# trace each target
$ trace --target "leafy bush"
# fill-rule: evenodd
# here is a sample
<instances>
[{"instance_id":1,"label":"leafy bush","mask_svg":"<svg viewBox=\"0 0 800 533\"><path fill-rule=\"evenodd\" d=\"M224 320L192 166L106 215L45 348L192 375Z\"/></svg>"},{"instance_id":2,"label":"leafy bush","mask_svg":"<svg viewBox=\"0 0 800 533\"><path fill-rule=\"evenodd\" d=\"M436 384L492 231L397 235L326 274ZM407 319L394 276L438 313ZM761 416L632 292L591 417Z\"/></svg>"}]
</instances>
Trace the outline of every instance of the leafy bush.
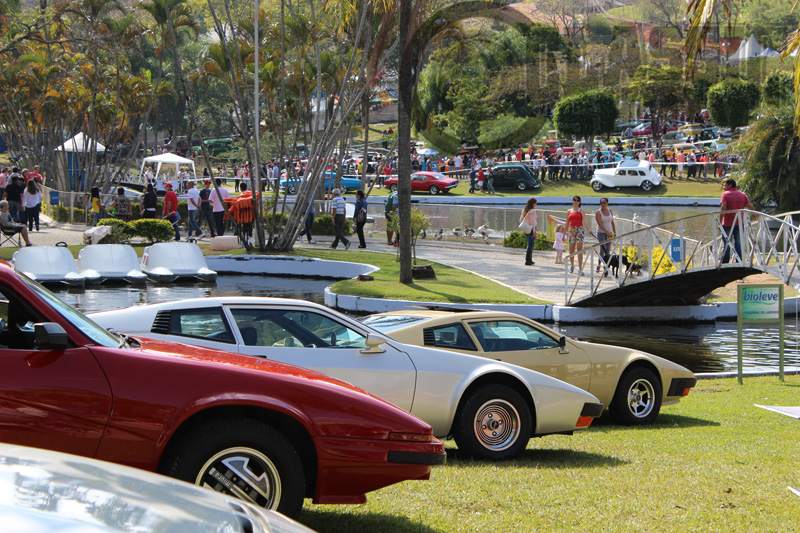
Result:
<instances>
[{"instance_id":1,"label":"leafy bush","mask_svg":"<svg viewBox=\"0 0 800 533\"><path fill-rule=\"evenodd\" d=\"M60 223L64 223L69 221L69 208L63 205L57 205L53 207L53 217L56 221Z\"/></svg>"},{"instance_id":2,"label":"leafy bush","mask_svg":"<svg viewBox=\"0 0 800 533\"><path fill-rule=\"evenodd\" d=\"M111 233L102 239L100 242L104 244L118 244L129 239L134 236L134 231L130 224L124 221L110 218L106 218L99 221L98 226L111 226Z\"/></svg>"},{"instance_id":3,"label":"leafy bush","mask_svg":"<svg viewBox=\"0 0 800 533\"><path fill-rule=\"evenodd\" d=\"M312 235L335 235L333 224L333 216L327 214L315 217L312 229ZM343 232L344 235L352 235L352 229L351 220L346 218L345 220Z\"/></svg>"},{"instance_id":4,"label":"leafy bush","mask_svg":"<svg viewBox=\"0 0 800 533\"><path fill-rule=\"evenodd\" d=\"M285 227L288 221L289 216L284 213L275 213L275 226L274 230L275 234L280 233ZM264 214L264 227L266 232L268 232L271 224L273 215L270 211ZM314 234L314 231L312 227L312 234Z\"/></svg>"},{"instance_id":5,"label":"leafy bush","mask_svg":"<svg viewBox=\"0 0 800 533\"><path fill-rule=\"evenodd\" d=\"M140 219L130 223L136 236L142 237L150 241L150 243L163 242L167 242L173 239L175 234L172 224L168 220L154 219Z\"/></svg>"},{"instance_id":6,"label":"leafy bush","mask_svg":"<svg viewBox=\"0 0 800 533\"><path fill-rule=\"evenodd\" d=\"M518 231L514 231L504 239L503 244L504 247L517 248L527 248L527 238L524 233ZM534 250L548 250L552 248L551 242L547 240L544 233L538 233L534 245Z\"/></svg>"}]
</instances>

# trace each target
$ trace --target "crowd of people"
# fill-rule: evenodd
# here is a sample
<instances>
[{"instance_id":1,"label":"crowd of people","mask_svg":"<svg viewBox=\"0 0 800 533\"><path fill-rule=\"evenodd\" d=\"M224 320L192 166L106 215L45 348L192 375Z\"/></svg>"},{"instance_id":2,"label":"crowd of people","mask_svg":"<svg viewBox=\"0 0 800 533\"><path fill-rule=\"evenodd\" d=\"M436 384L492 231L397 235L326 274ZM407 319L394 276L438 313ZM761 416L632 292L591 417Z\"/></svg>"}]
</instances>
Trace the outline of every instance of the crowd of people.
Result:
<instances>
[{"instance_id":1,"label":"crowd of people","mask_svg":"<svg viewBox=\"0 0 800 533\"><path fill-rule=\"evenodd\" d=\"M10 168L4 167L0 172L0 227L5 232L12 233L19 233L27 246L32 246L29 236L29 232L40 231L40 215L42 207L42 196L44 179L37 164L32 170L15 167Z\"/></svg>"}]
</instances>

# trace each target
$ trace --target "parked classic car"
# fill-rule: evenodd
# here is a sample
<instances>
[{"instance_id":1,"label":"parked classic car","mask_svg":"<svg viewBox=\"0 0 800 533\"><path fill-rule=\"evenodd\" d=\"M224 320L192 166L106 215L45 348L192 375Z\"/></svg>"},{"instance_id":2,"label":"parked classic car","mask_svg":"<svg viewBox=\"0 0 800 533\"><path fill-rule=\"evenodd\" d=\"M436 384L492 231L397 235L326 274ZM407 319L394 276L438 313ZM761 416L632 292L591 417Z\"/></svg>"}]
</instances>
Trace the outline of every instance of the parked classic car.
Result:
<instances>
[{"instance_id":1,"label":"parked classic car","mask_svg":"<svg viewBox=\"0 0 800 533\"><path fill-rule=\"evenodd\" d=\"M429 171L420 171L412 174L410 179L412 192L429 192L432 196L442 192L448 192L452 189L458 186L459 180L449 177L442 173ZM398 179L396 176L385 180L385 186L396 192Z\"/></svg>"},{"instance_id":2,"label":"parked classic car","mask_svg":"<svg viewBox=\"0 0 800 533\"><path fill-rule=\"evenodd\" d=\"M326 307L301 300L231 296L160 303L92 314L92 318L105 327L123 330L136 337L145 336L176 340L304 366L349 381L427 421L434 427L434 434L441 437L453 436L461 451L484 459L503 459L516 456L524 450L530 437L556 433L569 433L587 426L602 408L595 397L578 388L542 374L504 363L441 350L404 345L383 336L366 326Z\"/></svg>"},{"instance_id":3,"label":"parked classic car","mask_svg":"<svg viewBox=\"0 0 800 533\"><path fill-rule=\"evenodd\" d=\"M635 160L622 160L615 168L603 168L595 170L592 178L590 184L595 191L599 191L604 187L641 187L643 190L648 191L661 184L662 180L661 174L657 172L651 163L634 159Z\"/></svg>"},{"instance_id":4,"label":"parked classic car","mask_svg":"<svg viewBox=\"0 0 800 533\"><path fill-rule=\"evenodd\" d=\"M516 189L522 191L529 189L534 189L540 187L540 182L532 173L526 164L517 162L512 163L501 163L489 169L493 177L493 187L496 189Z\"/></svg>"},{"instance_id":5,"label":"parked classic car","mask_svg":"<svg viewBox=\"0 0 800 533\"><path fill-rule=\"evenodd\" d=\"M303 178L291 179L284 175L279 179L279 185L281 189L286 189L289 194L294 194L296 193ZM361 186L361 180L356 178L342 176L341 181L340 190L343 195L350 191L358 190ZM334 188L335 174L331 172L326 172L323 188L329 192Z\"/></svg>"},{"instance_id":6,"label":"parked classic car","mask_svg":"<svg viewBox=\"0 0 800 533\"><path fill-rule=\"evenodd\" d=\"M628 425L648 424L656 418L662 405L677 403L697 383L694 374L686 368L654 355L626 348L579 341L567 337L537 322L516 314L497 311L452 312L436 310L412 310L375 314L360 318L361 322L402 342L415 345L437 347L515 364L553 376L590 392L598 398L618 422Z\"/></svg>"},{"instance_id":7,"label":"parked classic car","mask_svg":"<svg viewBox=\"0 0 800 533\"><path fill-rule=\"evenodd\" d=\"M234 497L146 471L88 458L46 450L0 443L0 492L3 496L0 508L0 523L4 532L49 533L153 532L164 533L314 533L310 529L280 514Z\"/></svg>"},{"instance_id":8,"label":"parked classic car","mask_svg":"<svg viewBox=\"0 0 800 533\"><path fill-rule=\"evenodd\" d=\"M76 454L162 473L255 502L263 507L296 517L306 496L318 503L364 503L367 492L404 480L428 478L431 466L445 461L443 445L433 437L431 427L406 412L351 385L312 371L276 362L162 340L125 338L108 332L28 278L13 271L6 262L0 265L0 441Z\"/></svg>"}]
</instances>

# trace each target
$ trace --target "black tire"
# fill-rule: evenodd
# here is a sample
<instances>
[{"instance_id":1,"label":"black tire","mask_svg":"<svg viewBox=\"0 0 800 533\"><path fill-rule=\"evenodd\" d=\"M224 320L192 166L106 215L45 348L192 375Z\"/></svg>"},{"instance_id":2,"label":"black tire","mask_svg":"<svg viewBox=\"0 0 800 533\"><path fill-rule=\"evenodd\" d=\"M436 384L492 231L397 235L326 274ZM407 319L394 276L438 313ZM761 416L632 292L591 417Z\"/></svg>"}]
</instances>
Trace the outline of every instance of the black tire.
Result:
<instances>
[{"instance_id":1,"label":"black tire","mask_svg":"<svg viewBox=\"0 0 800 533\"><path fill-rule=\"evenodd\" d=\"M644 180L641 184L641 188L645 191L650 191L653 187L653 186L652 182L648 180Z\"/></svg>"},{"instance_id":2,"label":"black tire","mask_svg":"<svg viewBox=\"0 0 800 533\"><path fill-rule=\"evenodd\" d=\"M620 380L609 410L611 415L617 423L624 425L644 425L652 423L659 414L662 401L662 387L660 381L653 371L647 368L640 367L626 371Z\"/></svg>"},{"instance_id":3,"label":"black tire","mask_svg":"<svg viewBox=\"0 0 800 533\"><path fill-rule=\"evenodd\" d=\"M186 434L172 449L170 455L163 463L162 473L200 486L204 486L240 498L238 491L246 493L250 501L265 508L276 510L288 516L296 518L302 507L305 494L305 480L302 462L294 448L277 430L262 422L249 419L215 420ZM255 484L260 481L264 482L263 488Z\"/></svg>"},{"instance_id":4,"label":"black tire","mask_svg":"<svg viewBox=\"0 0 800 533\"><path fill-rule=\"evenodd\" d=\"M599 192L603 188L603 184L599 181L594 181L591 183L592 189Z\"/></svg>"},{"instance_id":5,"label":"black tire","mask_svg":"<svg viewBox=\"0 0 800 533\"><path fill-rule=\"evenodd\" d=\"M518 190L523 191L527 189L527 184L523 181L519 181L515 183Z\"/></svg>"},{"instance_id":6,"label":"black tire","mask_svg":"<svg viewBox=\"0 0 800 533\"><path fill-rule=\"evenodd\" d=\"M494 384L481 387L471 393L458 412L453 437L461 451L477 459L498 460L510 459L522 453L526 447L532 432L532 417L528 406L520 394L507 386Z\"/></svg>"},{"instance_id":7,"label":"black tire","mask_svg":"<svg viewBox=\"0 0 800 533\"><path fill-rule=\"evenodd\" d=\"M390 187L390 189L393 193L397 192L397 186L396 184L392 184Z\"/></svg>"},{"instance_id":8,"label":"black tire","mask_svg":"<svg viewBox=\"0 0 800 533\"><path fill-rule=\"evenodd\" d=\"M343 195L347 194L348 190L347 186L343 185L341 185L340 190L341 194Z\"/></svg>"},{"instance_id":9,"label":"black tire","mask_svg":"<svg viewBox=\"0 0 800 533\"><path fill-rule=\"evenodd\" d=\"M289 194L296 194L297 190L296 186L292 184L290 184L287 186L287 190Z\"/></svg>"},{"instance_id":10,"label":"black tire","mask_svg":"<svg viewBox=\"0 0 800 533\"><path fill-rule=\"evenodd\" d=\"M431 185L429 188L429 191L431 195L435 195L439 193L440 191L439 187L435 185Z\"/></svg>"}]
</instances>

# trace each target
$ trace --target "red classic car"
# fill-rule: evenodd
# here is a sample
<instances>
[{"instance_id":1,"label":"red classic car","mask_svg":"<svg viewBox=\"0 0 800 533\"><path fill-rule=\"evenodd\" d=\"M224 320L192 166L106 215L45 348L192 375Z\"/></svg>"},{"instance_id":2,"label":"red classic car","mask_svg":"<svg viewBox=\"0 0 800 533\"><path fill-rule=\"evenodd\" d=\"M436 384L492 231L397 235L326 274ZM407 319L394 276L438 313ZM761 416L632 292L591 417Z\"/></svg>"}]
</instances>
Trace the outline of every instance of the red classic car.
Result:
<instances>
[{"instance_id":1,"label":"red classic car","mask_svg":"<svg viewBox=\"0 0 800 533\"><path fill-rule=\"evenodd\" d=\"M425 171L420 171L411 175L411 184L412 192L423 191L427 191L434 196L440 192L448 192L459 184L457 179L448 177L444 174L439 172ZM393 177L385 180L385 186L391 189L393 192L397 190L398 177Z\"/></svg>"},{"instance_id":2,"label":"red classic car","mask_svg":"<svg viewBox=\"0 0 800 533\"><path fill-rule=\"evenodd\" d=\"M295 517L307 496L317 503L363 503L367 492L407 479L428 479L432 465L446 461L442 443L433 437L431 427L408 413L349 384L306 369L252 357L165 341L128 339L106 331L32 280L14 272L6 262L0 262L0 441L76 454L158 472L255 502Z\"/></svg>"}]
</instances>

